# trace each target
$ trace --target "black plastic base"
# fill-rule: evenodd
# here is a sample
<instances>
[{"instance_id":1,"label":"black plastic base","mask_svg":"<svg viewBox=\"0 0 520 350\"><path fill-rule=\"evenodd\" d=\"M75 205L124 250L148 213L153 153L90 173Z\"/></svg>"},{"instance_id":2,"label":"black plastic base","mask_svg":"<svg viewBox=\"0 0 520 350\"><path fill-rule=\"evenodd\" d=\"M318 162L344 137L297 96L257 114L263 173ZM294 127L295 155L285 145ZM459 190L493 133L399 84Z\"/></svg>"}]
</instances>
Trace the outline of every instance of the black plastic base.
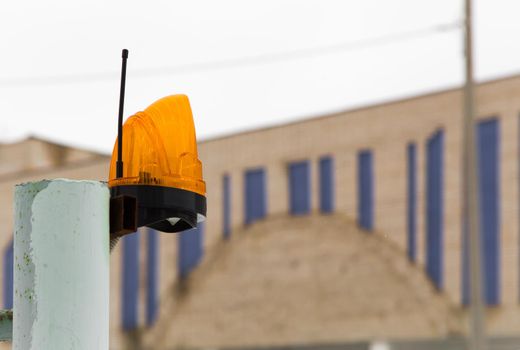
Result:
<instances>
[{"instance_id":1,"label":"black plastic base","mask_svg":"<svg viewBox=\"0 0 520 350\"><path fill-rule=\"evenodd\" d=\"M160 186L140 185L124 185L120 186L115 186L110 189L112 197L123 195L128 196L135 197L137 201L137 227L147 226L165 232L178 232L193 228L197 226L197 218L198 214L206 216L206 198L199 194L189 191L176 188ZM179 218L180 220L172 225L167 219L171 218Z\"/></svg>"}]
</instances>

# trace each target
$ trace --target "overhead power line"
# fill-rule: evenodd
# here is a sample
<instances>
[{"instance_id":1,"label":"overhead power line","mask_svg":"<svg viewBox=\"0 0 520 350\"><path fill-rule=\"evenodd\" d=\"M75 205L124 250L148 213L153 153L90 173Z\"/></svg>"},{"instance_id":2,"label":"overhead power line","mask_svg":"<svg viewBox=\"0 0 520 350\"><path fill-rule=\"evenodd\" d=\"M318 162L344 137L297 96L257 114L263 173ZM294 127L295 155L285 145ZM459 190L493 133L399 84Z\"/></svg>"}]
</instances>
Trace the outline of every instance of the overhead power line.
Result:
<instances>
[{"instance_id":1,"label":"overhead power line","mask_svg":"<svg viewBox=\"0 0 520 350\"><path fill-rule=\"evenodd\" d=\"M335 44L270 53L202 62L197 62L154 68L133 69L132 78L140 78L218 70L282 62L316 57L341 53L412 40L444 32L460 29L462 25L461 21L456 21L427 27L417 30L391 34L356 41L352 41ZM105 72L33 77L17 77L0 79L0 86L7 86L14 87L34 85L52 85L93 82L114 80L118 78L118 72Z\"/></svg>"}]
</instances>

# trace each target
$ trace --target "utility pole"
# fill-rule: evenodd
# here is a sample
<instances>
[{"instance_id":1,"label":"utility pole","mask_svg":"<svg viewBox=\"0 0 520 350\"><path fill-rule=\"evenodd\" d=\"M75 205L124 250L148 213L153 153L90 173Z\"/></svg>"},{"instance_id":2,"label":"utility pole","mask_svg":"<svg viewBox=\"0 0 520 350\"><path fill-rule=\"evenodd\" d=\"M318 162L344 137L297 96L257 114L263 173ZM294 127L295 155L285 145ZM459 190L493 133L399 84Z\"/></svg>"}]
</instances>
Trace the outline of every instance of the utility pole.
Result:
<instances>
[{"instance_id":1,"label":"utility pole","mask_svg":"<svg viewBox=\"0 0 520 350\"><path fill-rule=\"evenodd\" d=\"M109 191L105 183L94 181L76 181L59 179L50 181L31 182L15 186L14 274L13 350L52 349L56 350L75 349L85 349L108 350L109 344Z\"/></svg>"},{"instance_id":2,"label":"utility pole","mask_svg":"<svg viewBox=\"0 0 520 350\"><path fill-rule=\"evenodd\" d=\"M479 193L476 151L475 126L474 119L475 113L473 73L472 23L472 0L465 0L465 29L464 33L465 53L465 75L464 104L463 139L463 226L469 242L470 298L470 337L469 342L471 350L485 350L485 315L482 296L481 251L479 216Z\"/></svg>"}]
</instances>

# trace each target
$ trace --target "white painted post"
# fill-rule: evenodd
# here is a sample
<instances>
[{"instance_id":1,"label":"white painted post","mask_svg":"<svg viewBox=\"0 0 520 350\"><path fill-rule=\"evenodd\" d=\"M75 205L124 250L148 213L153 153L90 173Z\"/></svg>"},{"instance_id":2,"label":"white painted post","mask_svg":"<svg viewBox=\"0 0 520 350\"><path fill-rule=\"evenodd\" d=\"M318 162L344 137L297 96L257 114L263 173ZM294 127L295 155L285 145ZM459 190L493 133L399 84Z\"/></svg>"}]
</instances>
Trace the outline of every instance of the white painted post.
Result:
<instances>
[{"instance_id":1,"label":"white painted post","mask_svg":"<svg viewBox=\"0 0 520 350\"><path fill-rule=\"evenodd\" d=\"M109 192L107 186L101 182L58 179L56 180L27 183L16 186L15 193L14 282L13 350L45 349L59 350L63 349L108 350L109 332Z\"/></svg>"}]
</instances>

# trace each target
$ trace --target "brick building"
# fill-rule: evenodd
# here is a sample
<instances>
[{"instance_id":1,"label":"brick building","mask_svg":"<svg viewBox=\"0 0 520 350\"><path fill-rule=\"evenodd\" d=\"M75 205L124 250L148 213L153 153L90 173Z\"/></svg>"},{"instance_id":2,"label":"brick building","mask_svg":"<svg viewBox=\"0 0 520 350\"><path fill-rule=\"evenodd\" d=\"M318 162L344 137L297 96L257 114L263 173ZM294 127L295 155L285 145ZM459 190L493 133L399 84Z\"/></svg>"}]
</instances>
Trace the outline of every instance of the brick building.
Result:
<instances>
[{"instance_id":1,"label":"brick building","mask_svg":"<svg viewBox=\"0 0 520 350\"><path fill-rule=\"evenodd\" d=\"M111 256L111 345L114 350L140 344L156 349L179 347L229 347L351 341L378 338L428 338L467 334L467 246L461 224L462 91L455 89L200 142L199 149L207 185L208 219L199 229L178 235L145 230L125 238ZM520 75L481 84L476 90L478 120L477 130L485 288L488 333L498 336L516 336L520 328L519 205ZM57 177L106 180L108 173L109 157L32 138L15 144L0 146L0 184L3 230L1 237L3 280L2 296L5 307L10 307L12 259L12 196L15 183ZM313 289L317 282L322 287L319 292Z\"/></svg>"}]
</instances>

